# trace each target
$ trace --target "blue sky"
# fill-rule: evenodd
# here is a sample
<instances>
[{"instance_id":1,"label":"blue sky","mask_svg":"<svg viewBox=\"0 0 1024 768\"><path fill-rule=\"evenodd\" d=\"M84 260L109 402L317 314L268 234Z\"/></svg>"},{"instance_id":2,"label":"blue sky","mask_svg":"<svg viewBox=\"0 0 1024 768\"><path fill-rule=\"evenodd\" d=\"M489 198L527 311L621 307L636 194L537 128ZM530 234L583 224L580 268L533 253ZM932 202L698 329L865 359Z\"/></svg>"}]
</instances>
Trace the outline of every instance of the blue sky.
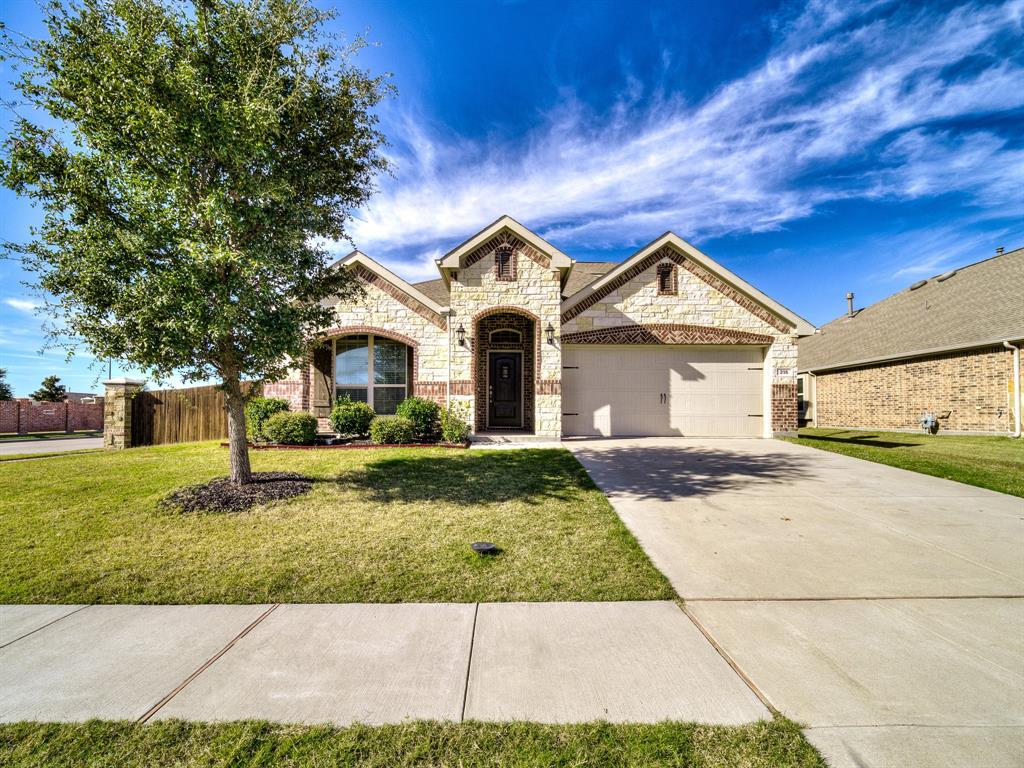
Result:
<instances>
[{"instance_id":1,"label":"blue sky","mask_svg":"<svg viewBox=\"0 0 1024 768\"><path fill-rule=\"evenodd\" d=\"M808 4L741 2L385 2L339 2L338 30L365 34L378 45L360 54L359 64L375 72L391 71L399 94L380 109L396 170L350 228L357 247L412 281L434 277L433 259L505 212L579 260L620 260L669 228L816 325L844 312L846 291L855 291L858 305L874 302L923 277L1024 244L1024 2L815 2ZM107 371L83 353L66 363L60 350L38 354L44 338L32 306L42 301L20 282L29 279L14 261L0 262L0 361L20 395L33 390L44 375L57 372L75 390L91 390ZM0 238L22 240L39 216L24 203L0 189ZM7 0L0 15L11 28L38 35L38 13L33 2Z\"/></svg>"}]
</instances>

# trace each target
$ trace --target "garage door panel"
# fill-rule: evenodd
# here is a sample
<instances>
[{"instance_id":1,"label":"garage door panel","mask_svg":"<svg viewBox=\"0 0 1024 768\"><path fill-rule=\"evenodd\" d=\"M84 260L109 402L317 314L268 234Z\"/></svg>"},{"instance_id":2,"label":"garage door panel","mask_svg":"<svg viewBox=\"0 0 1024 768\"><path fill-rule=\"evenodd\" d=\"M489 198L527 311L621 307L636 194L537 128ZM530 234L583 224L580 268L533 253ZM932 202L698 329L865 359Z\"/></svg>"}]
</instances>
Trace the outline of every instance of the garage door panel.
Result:
<instances>
[{"instance_id":1,"label":"garage door panel","mask_svg":"<svg viewBox=\"0 0 1024 768\"><path fill-rule=\"evenodd\" d=\"M756 347L667 346L566 346L563 351L563 426L566 435L760 436L762 421L762 348Z\"/></svg>"}]
</instances>

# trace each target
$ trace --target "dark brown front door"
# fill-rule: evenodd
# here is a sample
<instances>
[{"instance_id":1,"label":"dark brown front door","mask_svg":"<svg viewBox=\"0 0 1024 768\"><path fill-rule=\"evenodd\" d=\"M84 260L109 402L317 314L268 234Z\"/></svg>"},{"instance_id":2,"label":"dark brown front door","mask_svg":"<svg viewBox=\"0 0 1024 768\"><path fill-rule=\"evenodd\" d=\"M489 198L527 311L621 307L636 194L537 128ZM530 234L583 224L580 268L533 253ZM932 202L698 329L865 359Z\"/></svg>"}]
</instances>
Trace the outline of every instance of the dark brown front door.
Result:
<instances>
[{"instance_id":1,"label":"dark brown front door","mask_svg":"<svg viewBox=\"0 0 1024 768\"><path fill-rule=\"evenodd\" d=\"M523 423L522 418L522 399L521 352L492 352L489 359L488 424L492 427L521 427Z\"/></svg>"}]
</instances>

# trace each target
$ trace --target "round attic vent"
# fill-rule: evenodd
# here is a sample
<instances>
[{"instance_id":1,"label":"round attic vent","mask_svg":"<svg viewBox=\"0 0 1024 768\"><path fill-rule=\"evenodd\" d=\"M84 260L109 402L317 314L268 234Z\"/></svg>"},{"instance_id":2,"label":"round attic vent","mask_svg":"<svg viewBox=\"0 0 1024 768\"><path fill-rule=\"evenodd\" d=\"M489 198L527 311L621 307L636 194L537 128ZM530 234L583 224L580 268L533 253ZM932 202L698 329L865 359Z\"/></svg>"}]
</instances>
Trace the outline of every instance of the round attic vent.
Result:
<instances>
[{"instance_id":1,"label":"round attic vent","mask_svg":"<svg viewBox=\"0 0 1024 768\"><path fill-rule=\"evenodd\" d=\"M925 280L921 280L916 282L909 287L909 290L913 291L925 285L929 281Z\"/></svg>"},{"instance_id":2,"label":"round attic vent","mask_svg":"<svg viewBox=\"0 0 1024 768\"><path fill-rule=\"evenodd\" d=\"M942 274L936 278L938 282L943 282L947 280L957 274L957 270L955 269Z\"/></svg>"}]
</instances>

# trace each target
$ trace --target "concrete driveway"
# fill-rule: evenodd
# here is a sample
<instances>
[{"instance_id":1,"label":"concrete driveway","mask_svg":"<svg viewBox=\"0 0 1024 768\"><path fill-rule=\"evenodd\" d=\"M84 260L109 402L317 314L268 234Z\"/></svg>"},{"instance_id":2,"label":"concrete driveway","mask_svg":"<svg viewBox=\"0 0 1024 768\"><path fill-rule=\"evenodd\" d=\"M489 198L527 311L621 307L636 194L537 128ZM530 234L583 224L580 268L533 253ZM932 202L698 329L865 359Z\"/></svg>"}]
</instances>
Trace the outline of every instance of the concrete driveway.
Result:
<instances>
[{"instance_id":1,"label":"concrete driveway","mask_svg":"<svg viewBox=\"0 0 1024 768\"><path fill-rule=\"evenodd\" d=\"M1024 500L968 486L779 441L740 440L638 439L567 441L657 565L687 601L687 611L723 653L773 707L809 727L807 733L833 766L1024 766Z\"/></svg>"}]
</instances>

